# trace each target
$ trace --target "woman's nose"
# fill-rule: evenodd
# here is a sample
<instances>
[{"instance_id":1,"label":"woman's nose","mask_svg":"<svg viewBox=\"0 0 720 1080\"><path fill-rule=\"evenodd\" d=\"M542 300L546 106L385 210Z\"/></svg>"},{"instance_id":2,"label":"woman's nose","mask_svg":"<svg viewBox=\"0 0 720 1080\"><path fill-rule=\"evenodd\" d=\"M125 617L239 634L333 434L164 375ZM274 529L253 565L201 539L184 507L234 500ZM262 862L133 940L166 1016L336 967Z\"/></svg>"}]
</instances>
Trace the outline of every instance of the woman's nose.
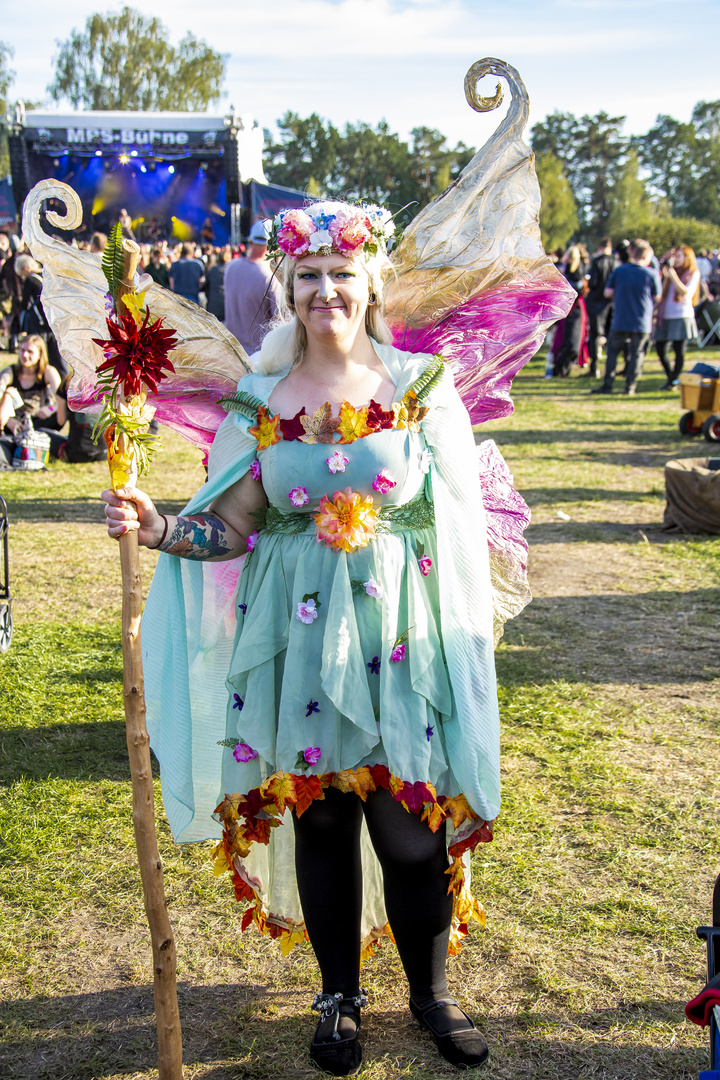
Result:
<instances>
[{"instance_id":1,"label":"woman's nose","mask_svg":"<svg viewBox=\"0 0 720 1080\"><path fill-rule=\"evenodd\" d=\"M332 278L328 275L324 274L320 279L318 289L318 294L321 299L328 300L333 296L335 292Z\"/></svg>"}]
</instances>

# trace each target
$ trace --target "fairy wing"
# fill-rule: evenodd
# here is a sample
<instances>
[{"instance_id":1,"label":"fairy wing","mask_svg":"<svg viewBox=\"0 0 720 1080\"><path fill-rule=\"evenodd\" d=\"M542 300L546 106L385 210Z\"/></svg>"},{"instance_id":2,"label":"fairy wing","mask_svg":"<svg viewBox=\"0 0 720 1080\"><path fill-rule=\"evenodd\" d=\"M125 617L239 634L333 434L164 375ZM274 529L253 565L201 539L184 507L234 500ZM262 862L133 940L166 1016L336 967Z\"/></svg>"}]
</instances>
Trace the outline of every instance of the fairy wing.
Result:
<instances>
[{"instance_id":1,"label":"fairy wing","mask_svg":"<svg viewBox=\"0 0 720 1080\"><path fill-rule=\"evenodd\" d=\"M95 369L103 359L102 350L90 339L107 337L105 297L108 288L98 255L80 250L42 230L40 214L44 200L57 199L66 207L64 216L52 210L45 215L51 224L67 231L77 228L82 220L82 207L74 190L58 180L42 180L28 193L23 210L23 235L35 259L43 265L42 303L62 354L73 370L68 396L71 407L78 412L93 407L101 400ZM162 317L166 326L173 329L179 342L169 355L175 370L159 386L158 393L148 395L159 421L176 430L200 448L208 449L225 414L217 400L235 390L239 379L250 370L247 355L237 341L215 317L196 305L153 283L146 291L145 301L154 318Z\"/></svg>"},{"instance_id":2,"label":"fairy wing","mask_svg":"<svg viewBox=\"0 0 720 1080\"><path fill-rule=\"evenodd\" d=\"M529 109L528 93L516 69L497 59L487 58L472 65L465 79L465 95L472 108L481 112L496 108L503 101L500 83L493 99L478 97L476 81L490 73L503 77L512 91L508 115L451 186L418 214L406 231L392 258L397 277L386 290L386 316L393 330L395 346L414 352L441 353L452 369L456 386L475 424L513 412L509 388L516 372L534 355L550 325L565 316L576 295L543 252L539 228L540 193L530 148L521 140Z\"/></svg>"}]
</instances>

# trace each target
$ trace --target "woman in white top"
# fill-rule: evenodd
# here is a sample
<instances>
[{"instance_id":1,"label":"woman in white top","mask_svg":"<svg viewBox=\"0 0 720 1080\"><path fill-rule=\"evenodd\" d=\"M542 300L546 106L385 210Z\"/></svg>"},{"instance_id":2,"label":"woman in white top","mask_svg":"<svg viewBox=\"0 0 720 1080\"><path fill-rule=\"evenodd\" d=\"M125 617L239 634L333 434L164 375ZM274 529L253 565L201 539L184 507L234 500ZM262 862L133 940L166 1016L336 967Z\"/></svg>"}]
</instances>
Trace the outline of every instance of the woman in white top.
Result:
<instances>
[{"instance_id":1,"label":"woman in white top","mask_svg":"<svg viewBox=\"0 0 720 1080\"><path fill-rule=\"evenodd\" d=\"M663 287L654 337L659 359L666 375L667 380L662 389L667 391L675 385L683 369L687 342L695 338L697 333L693 307L699 302L700 276L694 252L688 245L681 245L674 252L663 270ZM675 358L674 368L670 364L667 357L669 343L673 344Z\"/></svg>"}]
</instances>

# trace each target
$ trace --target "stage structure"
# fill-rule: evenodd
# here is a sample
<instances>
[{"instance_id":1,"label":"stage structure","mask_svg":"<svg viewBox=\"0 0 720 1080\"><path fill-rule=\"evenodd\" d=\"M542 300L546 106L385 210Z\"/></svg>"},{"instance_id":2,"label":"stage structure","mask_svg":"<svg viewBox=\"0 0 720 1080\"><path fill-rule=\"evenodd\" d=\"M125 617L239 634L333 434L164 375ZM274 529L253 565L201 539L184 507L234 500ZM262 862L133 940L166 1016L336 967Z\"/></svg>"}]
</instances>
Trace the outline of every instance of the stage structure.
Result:
<instances>
[{"instance_id":1,"label":"stage structure","mask_svg":"<svg viewBox=\"0 0 720 1080\"><path fill-rule=\"evenodd\" d=\"M94 230L108 233L123 208L130 214L136 239L145 243L163 239L207 241L216 245L237 244L248 232L253 221L280 208L305 203L305 194L267 184L262 167L263 131L249 115L214 116L197 113L152 113L92 111L71 113L27 112L18 104L9 144L13 193L18 213L29 190L42 179L60 179L76 191L83 205L83 224L75 238L88 240Z\"/></svg>"}]
</instances>

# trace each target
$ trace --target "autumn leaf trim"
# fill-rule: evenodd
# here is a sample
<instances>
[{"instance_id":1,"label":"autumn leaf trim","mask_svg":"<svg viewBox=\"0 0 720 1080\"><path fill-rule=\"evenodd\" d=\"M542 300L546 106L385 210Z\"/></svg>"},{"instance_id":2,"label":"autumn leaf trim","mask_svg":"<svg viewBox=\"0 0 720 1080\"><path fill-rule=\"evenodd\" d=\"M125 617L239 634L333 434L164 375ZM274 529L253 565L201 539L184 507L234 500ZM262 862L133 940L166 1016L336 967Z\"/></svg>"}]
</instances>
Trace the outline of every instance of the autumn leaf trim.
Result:
<instances>
[{"instance_id":1,"label":"autumn leaf trim","mask_svg":"<svg viewBox=\"0 0 720 1080\"><path fill-rule=\"evenodd\" d=\"M269 913L264 908L258 893L239 872L236 858L245 858L254 842L269 843L271 829L282 825L281 818L286 809L291 809L299 816L317 799L325 799L325 790L332 787L344 792L353 791L365 801L368 793L379 788L387 789L408 811L418 813L434 833L449 819L456 829L466 821L477 822L478 826L463 840L452 845L449 850L452 863L446 872L449 877L448 891L453 897L452 929L448 951L450 955L458 954L473 919L484 926L485 914L481 904L471 896L461 857L466 850L474 850L478 843L492 841L492 824L476 817L463 795L438 798L432 784L408 783L394 776L385 766L375 765L315 776L297 776L287 773L275 773L246 795L228 795L214 812L216 817L223 825L223 835L214 851L214 874L231 874L236 901L250 901L242 917L241 928L244 932L252 925L279 942L283 955L287 956L294 946L308 939L304 924ZM377 943L386 934L393 939L387 923L383 928L375 928L363 943L362 961L371 956Z\"/></svg>"}]
</instances>

